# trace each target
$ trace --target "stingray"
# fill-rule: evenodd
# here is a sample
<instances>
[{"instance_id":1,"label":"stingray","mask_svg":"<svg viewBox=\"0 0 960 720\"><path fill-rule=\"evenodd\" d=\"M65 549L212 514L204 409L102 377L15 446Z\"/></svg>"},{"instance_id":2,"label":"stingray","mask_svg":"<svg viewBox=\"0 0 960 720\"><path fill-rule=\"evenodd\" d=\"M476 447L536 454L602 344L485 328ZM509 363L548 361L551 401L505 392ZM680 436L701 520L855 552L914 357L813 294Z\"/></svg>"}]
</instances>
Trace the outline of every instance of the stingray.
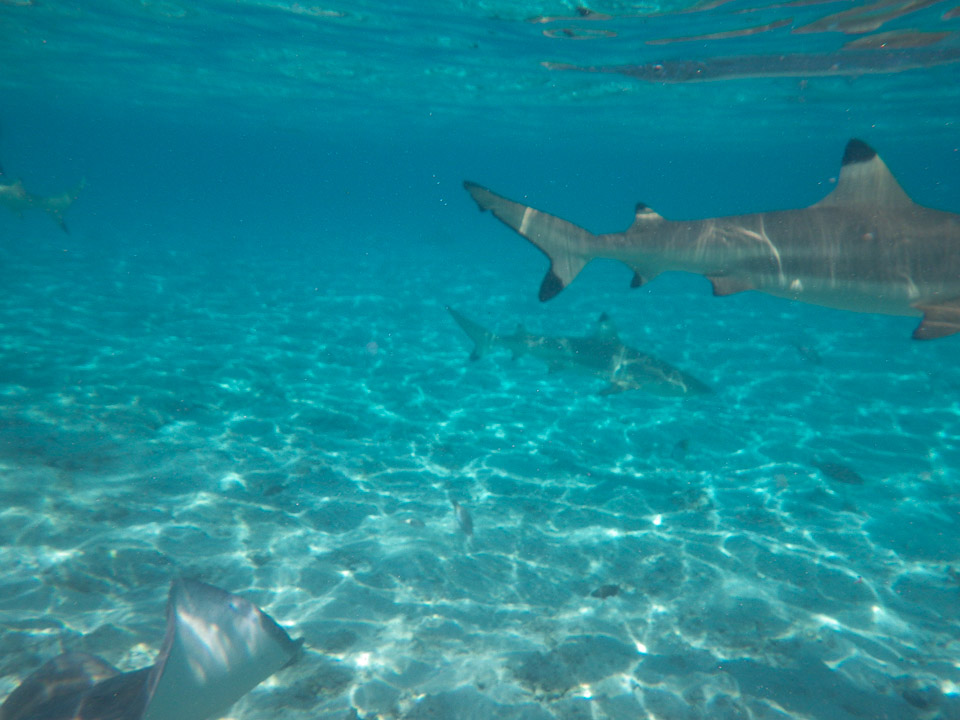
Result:
<instances>
[{"instance_id":1,"label":"stingray","mask_svg":"<svg viewBox=\"0 0 960 720\"><path fill-rule=\"evenodd\" d=\"M155 664L135 671L122 673L98 657L81 653L66 653L47 662L12 692L0 708L0 720L203 720L220 717L244 694L298 657L303 640L295 641L274 620L243 598L197 580L177 580L172 583L168 601L166 634Z\"/></svg>"}]
</instances>

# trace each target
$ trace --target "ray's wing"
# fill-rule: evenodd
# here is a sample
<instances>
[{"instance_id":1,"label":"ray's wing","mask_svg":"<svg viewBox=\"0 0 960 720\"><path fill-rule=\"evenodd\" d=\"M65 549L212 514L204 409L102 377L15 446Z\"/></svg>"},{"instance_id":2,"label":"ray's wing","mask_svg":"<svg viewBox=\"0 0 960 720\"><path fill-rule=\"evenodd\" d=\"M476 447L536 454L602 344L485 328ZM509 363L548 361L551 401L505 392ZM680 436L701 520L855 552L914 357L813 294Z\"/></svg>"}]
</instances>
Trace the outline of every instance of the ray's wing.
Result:
<instances>
[{"instance_id":1,"label":"ray's wing","mask_svg":"<svg viewBox=\"0 0 960 720\"><path fill-rule=\"evenodd\" d=\"M172 587L167 610L167 633L159 656L150 674L148 690L149 701L142 720L201 720L220 716L243 695L298 656L303 641L295 641L271 618L251 603L236 595L196 580L178 580Z\"/></svg>"},{"instance_id":2,"label":"ray's wing","mask_svg":"<svg viewBox=\"0 0 960 720\"><path fill-rule=\"evenodd\" d=\"M0 708L0 720L71 720L96 716L87 714L93 710L87 705L93 689L107 683L113 690L117 689L116 679L122 679L126 677L109 664L96 657L81 653L71 653L61 655L45 663L12 692ZM142 698L143 682L146 678L144 674L139 683L139 693Z\"/></svg>"},{"instance_id":3,"label":"ray's wing","mask_svg":"<svg viewBox=\"0 0 960 720\"><path fill-rule=\"evenodd\" d=\"M46 663L13 691L0 708L0 720L203 720L219 717L244 694L297 657L303 641L295 641L270 617L241 597L195 580L174 581L168 601L166 637L155 665L123 674L97 657L84 654L64 654Z\"/></svg>"}]
</instances>

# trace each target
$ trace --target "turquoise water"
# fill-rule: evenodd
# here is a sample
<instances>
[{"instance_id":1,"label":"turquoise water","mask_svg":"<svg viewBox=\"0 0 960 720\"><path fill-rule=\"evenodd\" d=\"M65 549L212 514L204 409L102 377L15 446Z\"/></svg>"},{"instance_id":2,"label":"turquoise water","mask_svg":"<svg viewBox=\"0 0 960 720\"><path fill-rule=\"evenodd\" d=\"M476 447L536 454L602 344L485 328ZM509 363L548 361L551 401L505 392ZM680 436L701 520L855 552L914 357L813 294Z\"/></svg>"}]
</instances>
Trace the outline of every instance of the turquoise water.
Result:
<instances>
[{"instance_id":1,"label":"turquoise water","mask_svg":"<svg viewBox=\"0 0 960 720\"><path fill-rule=\"evenodd\" d=\"M858 3L761 6L732 2L687 13L683 5L528 3L419 3L414 11L379 2L319 5L278 2L0 2L0 184L21 177L29 192L53 196L87 182L65 217L67 234L38 209L0 214L0 699L43 662L64 650L91 652L125 670L150 664L163 638L166 589L173 577L196 577L257 602L306 646L305 657L247 695L230 714L238 718L514 718L527 720L725 718L960 718L960 420L958 338L912 342L916 319L842 312L749 293L716 299L704 278L672 273L632 291L628 268L597 261L554 301L537 302L545 257L476 207L460 184L470 179L601 233L625 229L639 200L672 219L808 206L830 191L848 138L869 141L917 203L960 212L958 28L950 3L881 2L867 15L835 17ZM492 329L585 336L607 311L627 345L661 358L713 387L713 395L680 400L636 391L606 396L600 380L500 353L469 362L470 344L444 307L450 306ZM736 75L701 83L644 81L637 68L724 59L735 58ZM772 57L838 57L837 69L825 75L786 75ZM845 43L895 32L866 55ZM450 500L471 513L474 536L464 536ZM649 43L768 26L752 35Z\"/></svg>"}]
</instances>

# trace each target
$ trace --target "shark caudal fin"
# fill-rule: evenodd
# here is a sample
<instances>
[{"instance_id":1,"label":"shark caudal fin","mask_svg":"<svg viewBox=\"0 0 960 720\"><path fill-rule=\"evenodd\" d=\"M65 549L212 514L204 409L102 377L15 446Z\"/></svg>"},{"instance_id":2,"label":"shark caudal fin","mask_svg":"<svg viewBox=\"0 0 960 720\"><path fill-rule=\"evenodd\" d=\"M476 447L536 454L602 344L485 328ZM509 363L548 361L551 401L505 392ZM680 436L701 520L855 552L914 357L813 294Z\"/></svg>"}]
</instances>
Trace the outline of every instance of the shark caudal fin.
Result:
<instances>
[{"instance_id":1,"label":"shark caudal fin","mask_svg":"<svg viewBox=\"0 0 960 720\"><path fill-rule=\"evenodd\" d=\"M532 243L548 257L551 263L550 268L541 285L538 298L544 302L554 297L570 283L590 260L595 257L591 249L595 236L588 231L567 221L502 197L475 183L465 181L464 186L482 211L490 210L496 217Z\"/></svg>"},{"instance_id":2,"label":"shark caudal fin","mask_svg":"<svg viewBox=\"0 0 960 720\"><path fill-rule=\"evenodd\" d=\"M65 222L64 214L77 198L86 185L86 180L82 180L74 190L68 191L57 196L45 197L34 197L33 202L47 212L54 219L64 232L69 234L69 230Z\"/></svg>"},{"instance_id":3,"label":"shark caudal fin","mask_svg":"<svg viewBox=\"0 0 960 720\"><path fill-rule=\"evenodd\" d=\"M447 306L447 310L458 324L466 333L474 343L474 347L470 355L470 360L477 360L487 353L493 346L496 339L496 335L483 327L467 318L452 308Z\"/></svg>"}]
</instances>

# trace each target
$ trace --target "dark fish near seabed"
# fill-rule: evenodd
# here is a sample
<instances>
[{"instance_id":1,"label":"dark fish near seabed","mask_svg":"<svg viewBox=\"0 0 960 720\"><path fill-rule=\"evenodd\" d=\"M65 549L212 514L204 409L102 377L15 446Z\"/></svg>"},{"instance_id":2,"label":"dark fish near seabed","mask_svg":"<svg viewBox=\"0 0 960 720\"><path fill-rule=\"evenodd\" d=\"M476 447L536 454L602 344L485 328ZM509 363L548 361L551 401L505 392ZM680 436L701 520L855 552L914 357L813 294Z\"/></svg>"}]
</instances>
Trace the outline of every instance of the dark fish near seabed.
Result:
<instances>
[{"instance_id":1,"label":"dark fish near seabed","mask_svg":"<svg viewBox=\"0 0 960 720\"><path fill-rule=\"evenodd\" d=\"M620 586L616 584L606 584L596 589L590 593L591 596L602 600L611 597L617 596L620 592Z\"/></svg>"},{"instance_id":2,"label":"dark fish near seabed","mask_svg":"<svg viewBox=\"0 0 960 720\"><path fill-rule=\"evenodd\" d=\"M473 522L469 512L456 501L451 500L452 505L458 525L463 532L468 538L472 538L473 534Z\"/></svg>"},{"instance_id":3,"label":"dark fish near seabed","mask_svg":"<svg viewBox=\"0 0 960 720\"><path fill-rule=\"evenodd\" d=\"M813 465L819 470L824 477L842 483L852 485L861 485L865 484L864 478L855 471L848 467L838 463L813 461Z\"/></svg>"},{"instance_id":4,"label":"dark fish near seabed","mask_svg":"<svg viewBox=\"0 0 960 720\"><path fill-rule=\"evenodd\" d=\"M813 364L822 364L822 358L814 345L809 343L794 341L794 346L801 357L805 360Z\"/></svg>"}]
</instances>

